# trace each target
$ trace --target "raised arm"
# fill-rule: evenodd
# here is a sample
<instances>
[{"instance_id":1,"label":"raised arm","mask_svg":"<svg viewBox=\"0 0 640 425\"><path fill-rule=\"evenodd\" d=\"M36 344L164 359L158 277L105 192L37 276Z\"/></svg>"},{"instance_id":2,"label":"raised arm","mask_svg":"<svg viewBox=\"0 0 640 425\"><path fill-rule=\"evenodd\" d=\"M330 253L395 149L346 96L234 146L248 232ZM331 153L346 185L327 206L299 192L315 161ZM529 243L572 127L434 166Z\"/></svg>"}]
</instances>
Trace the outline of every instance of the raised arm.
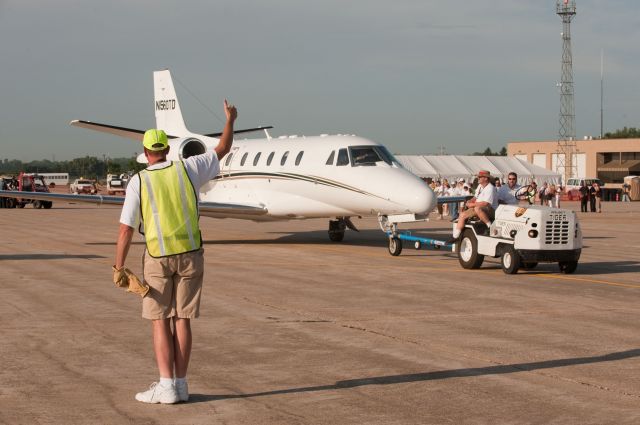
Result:
<instances>
[{"instance_id":1,"label":"raised arm","mask_svg":"<svg viewBox=\"0 0 640 425\"><path fill-rule=\"evenodd\" d=\"M237 111L236 107L228 103L226 99L224 101L224 109L227 120L218 144L214 149L216 153L219 160L220 160L230 151L233 141L233 128L234 122L237 117Z\"/></svg>"}]
</instances>

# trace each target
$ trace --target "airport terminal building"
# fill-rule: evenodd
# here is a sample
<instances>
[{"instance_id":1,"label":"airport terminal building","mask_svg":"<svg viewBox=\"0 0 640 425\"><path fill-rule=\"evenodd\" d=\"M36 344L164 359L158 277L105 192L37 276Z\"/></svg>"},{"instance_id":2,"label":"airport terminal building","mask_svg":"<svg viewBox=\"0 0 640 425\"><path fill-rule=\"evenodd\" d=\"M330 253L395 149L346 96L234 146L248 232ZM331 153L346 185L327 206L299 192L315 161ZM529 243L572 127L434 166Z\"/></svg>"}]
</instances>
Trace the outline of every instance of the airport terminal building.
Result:
<instances>
[{"instance_id":1,"label":"airport terminal building","mask_svg":"<svg viewBox=\"0 0 640 425\"><path fill-rule=\"evenodd\" d=\"M640 175L640 139L608 139L576 140L576 153L572 162L576 164L575 177L599 178L610 187L621 186L625 176L634 175ZM515 141L507 143L507 154L514 157L557 172L564 176L564 171L557 166L559 156L556 139L552 141Z\"/></svg>"}]
</instances>

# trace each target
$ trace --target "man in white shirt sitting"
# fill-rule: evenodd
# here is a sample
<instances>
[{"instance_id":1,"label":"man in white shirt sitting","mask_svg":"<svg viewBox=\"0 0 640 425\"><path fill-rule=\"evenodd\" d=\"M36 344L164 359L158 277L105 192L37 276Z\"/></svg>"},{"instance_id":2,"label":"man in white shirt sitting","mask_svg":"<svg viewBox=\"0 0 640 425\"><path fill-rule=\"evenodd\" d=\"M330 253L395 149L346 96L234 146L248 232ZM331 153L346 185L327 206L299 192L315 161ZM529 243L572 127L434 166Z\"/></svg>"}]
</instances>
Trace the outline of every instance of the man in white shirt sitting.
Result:
<instances>
[{"instance_id":1,"label":"man in white shirt sitting","mask_svg":"<svg viewBox=\"0 0 640 425\"><path fill-rule=\"evenodd\" d=\"M453 240L456 240L460 235L464 227L467 220L473 217L478 217L487 227L487 232L492 223L495 211L498 205L498 198L497 191L494 185L490 183L491 176L489 171L483 170L477 174L479 184L476 190L475 196L466 203L467 210L463 211L459 216L458 221L453 231Z\"/></svg>"},{"instance_id":2,"label":"man in white shirt sitting","mask_svg":"<svg viewBox=\"0 0 640 425\"><path fill-rule=\"evenodd\" d=\"M517 182L517 174L514 172L510 172L508 175L508 180L507 185L502 185L498 191L498 204L518 205L518 200L515 195L521 186Z\"/></svg>"}]
</instances>

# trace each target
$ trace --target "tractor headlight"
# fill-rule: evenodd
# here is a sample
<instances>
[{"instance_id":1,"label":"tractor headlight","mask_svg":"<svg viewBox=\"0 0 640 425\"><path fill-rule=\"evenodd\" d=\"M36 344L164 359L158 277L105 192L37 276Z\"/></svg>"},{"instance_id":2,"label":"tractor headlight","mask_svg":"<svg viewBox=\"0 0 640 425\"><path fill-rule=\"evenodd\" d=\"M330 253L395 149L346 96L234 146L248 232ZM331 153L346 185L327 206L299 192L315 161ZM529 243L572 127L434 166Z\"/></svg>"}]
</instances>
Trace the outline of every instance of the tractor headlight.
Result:
<instances>
[{"instance_id":1,"label":"tractor headlight","mask_svg":"<svg viewBox=\"0 0 640 425\"><path fill-rule=\"evenodd\" d=\"M528 235L530 238L536 238L538 235L538 231L534 229L530 229L532 230L529 230Z\"/></svg>"}]
</instances>

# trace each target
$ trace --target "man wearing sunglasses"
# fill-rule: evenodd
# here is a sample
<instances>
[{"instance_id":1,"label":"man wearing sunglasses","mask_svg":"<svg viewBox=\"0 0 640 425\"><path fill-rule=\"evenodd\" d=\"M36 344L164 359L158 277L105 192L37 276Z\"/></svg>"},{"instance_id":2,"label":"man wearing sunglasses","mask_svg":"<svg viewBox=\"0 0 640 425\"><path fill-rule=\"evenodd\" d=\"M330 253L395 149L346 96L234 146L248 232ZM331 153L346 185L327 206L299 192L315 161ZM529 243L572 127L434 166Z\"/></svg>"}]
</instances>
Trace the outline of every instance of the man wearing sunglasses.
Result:
<instances>
[{"instance_id":1,"label":"man wearing sunglasses","mask_svg":"<svg viewBox=\"0 0 640 425\"><path fill-rule=\"evenodd\" d=\"M508 174L507 185L502 185L498 190L498 200L499 204L517 205L518 201L515 196L516 193L521 186L517 182L517 175L515 172L511 172Z\"/></svg>"}]
</instances>

